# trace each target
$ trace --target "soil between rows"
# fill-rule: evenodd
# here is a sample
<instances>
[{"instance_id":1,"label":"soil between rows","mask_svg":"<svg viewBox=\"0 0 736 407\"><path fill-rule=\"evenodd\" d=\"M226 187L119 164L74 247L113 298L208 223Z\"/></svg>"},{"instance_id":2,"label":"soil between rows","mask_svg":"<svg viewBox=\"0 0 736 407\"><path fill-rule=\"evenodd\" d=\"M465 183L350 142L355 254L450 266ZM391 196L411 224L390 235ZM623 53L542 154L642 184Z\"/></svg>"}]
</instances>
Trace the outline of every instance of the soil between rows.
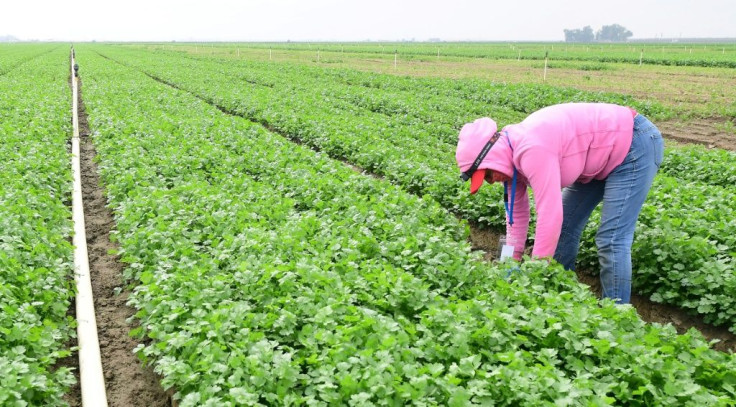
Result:
<instances>
[{"instance_id":1,"label":"soil between rows","mask_svg":"<svg viewBox=\"0 0 736 407\"><path fill-rule=\"evenodd\" d=\"M693 119L687 122L683 123L676 121L663 121L655 123L661 132L665 140L669 139L688 144L698 144L703 145L709 148L719 148L727 150L736 151L736 137L728 134L722 130L719 130L718 126L723 126L727 119L710 118L712 119L703 118L701 119Z\"/></svg>"},{"instance_id":2,"label":"soil between rows","mask_svg":"<svg viewBox=\"0 0 736 407\"><path fill-rule=\"evenodd\" d=\"M132 351L139 343L128 335L133 326L125 321L136 312L133 308L126 305L129 292L124 290L119 294L115 294L115 289L124 286L122 274L124 266L115 255L109 254L119 247L110 241L110 232L116 227L112 212L107 206L107 200L99 178L95 161L96 151L89 136L90 132L82 99L81 84L80 80L78 98L79 110L81 175L90 270L103 371L109 407L168 407L172 405L171 392L165 392L160 385L160 378L155 374L150 366L144 366ZM71 406L81 406L81 393L78 383L65 398ZM79 381L78 370L78 355L76 351L72 356Z\"/></svg>"}]
</instances>

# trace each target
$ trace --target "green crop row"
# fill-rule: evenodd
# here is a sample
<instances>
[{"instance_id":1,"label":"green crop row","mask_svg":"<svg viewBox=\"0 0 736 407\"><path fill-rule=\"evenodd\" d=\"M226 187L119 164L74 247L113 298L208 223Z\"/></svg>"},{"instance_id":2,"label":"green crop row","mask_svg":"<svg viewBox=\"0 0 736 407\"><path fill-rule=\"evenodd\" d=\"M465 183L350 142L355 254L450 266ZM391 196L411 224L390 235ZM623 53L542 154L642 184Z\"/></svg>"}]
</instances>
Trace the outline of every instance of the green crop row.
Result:
<instances>
[{"instance_id":1,"label":"green crop row","mask_svg":"<svg viewBox=\"0 0 736 407\"><path fill-rule=\"evenodd\" d=\"M502 265L492 266L470 251L464 226L432 200L417 198L384 181L356 173L347 166L291 142L241 118L228 116L198 99L80 48L85 100L102 173L117 222L117 235L133 291L130 298L142 326L136 333L150 340L137 351L163 375L165 387L175 386L182 405L419 405L661 405L680 404L727 405L736 400L734 356L710 350L695 331L678 336L673 328L644 324L632 308L600 303L569 273L541 262L526 262L509 283Z\"/></svg>"},{"instance_id":2,"label":"green crop row","mask_svg":"<svg viewBox=\"0 0 736 407\"><path fill-rule=\"evenodd\" d=\"M149 54L135 56L127 53L123 59L126 63L135 64L164 80L175 81L176 85L203 97L220 108L241 115L337 158L344 159L369 171L383 176L407 190L420 195L428 194L445 206L467 218L483 224L503 226L503 218L492 215L504 212L498 189L492 188L481 190L480 195L487 197L483 200L471 199L466 186L459 183L459 174L456 170L448 171L448 164L453 163L453 151L427 132L412 132L402 127L399 120L392 125L389 118L339 101L337 105L321 96L318 92L291 86L285 80L283 88L263 86L246 82L237 82L239 86L233 86L234 78L229 77L220 65L201 61L182 61L174 58L148 62ZM216 68L220 74L216 77L198 74ZM494 202L496 211L487 217L489 202ZM499 107L499 114L508 111Z\"/></svg>"},{"instance_id":3,"label":"green crop row","mask_svg":"<svg viewBox=\"0 0 736 407\"><path fill-rule=\"evenodd\" d=\"M6 74L8 72L26 62L34 58L61 48L56 44L0 44L0 75Z\"/></svg>"},{"instance_id":4,"label":"green crop row","mask_svg":"<svg viewBox=\"0 0 736 407\"><path fill-rule=\"evenodd\" d=\"M337 157L345 158L369 170L386 176L414 193L426 193L429 173L441 175L431 177L439 182L457 186L456 176L446 171L447 163L452 162L452 151L445 145L438 144L436 127L429 125L406 124L404 119L377 115L325 94L328 85L303 89L294 72L290 72L291 80L278 73L270 76L265 72L266 79L245 75L242 69L223 71L224 67L212 63L208 68L220 72L232 72L234 76L226 81L220 80L213 82L203 76L199 78L206 85L197 91L219 106L241 114L246 113L248 117L288 134L293 135ZM452 206L470 219L502 225L503 219L488 217L478 220L478 215L483 212L486 203L469 200L466 193L459 193L449 197L443 187L432 196ZM497 105L490 105L487 111L501 122L518 120L519 114ZM457 85L447 81L440 81L444 88L439 93L458 91L465 95L490 95L483 91L473 92L475 82L470 82L471 90L456 90ZM204 61L183 62L178 57L171 63L182 62L193 74L203 69ZM238 97L245 88L253 101L246 105ZM382 84L393 89L408 86L409 80L402 83ZM304 118L291 114L285 116L284 112L309 112L309 117ZM366 79L371 81L369 86L377 87L381 83L371 76L366 75ZM162 62L155 67L161 72L166 72L170 65ZM135 61L135 54L120 56L125 61ZM531 100L528 96L535 94L534 89L527 89L524 100ZM406 151L410 151L414 162L406 162ZM231 86L230 80L242 84L242 88ZM454 202L456 197L463 201L460 205ZM499 100L497 96L490 94L491 100ZM331 94L339 94L343 90L337 89ZM494 86L495 91L500 93L499 86ZM300 121L308 120L308 127ZM436 157L446 157L440 161ZM365 117L364 121L355 119ZM264 74L262 69L257 74ZM499 202L497 209L502 208Z\"/></svg>"},{"instance_id":5,"label":"green crop row","mask_svg":"<svg viewBox=\"0 0 736 407\"><path fill-rule=\"evenodd\" d=\"M209 56L184 56L177 52L156 51L156 55L172 58L179 64L193 65L185 61L192 61L199 66L206 61L210 63L208 68L249 83L277 89L286 86L308 86L312 92L335 88L339 91L332 94L334 98L349 97L343 84L366 88L371 92L358 92L357 97L353 96L352 101L384 113L401 115L413 112L425 117L430 110L432 119L439 115L455 116L449 123L462 124L462 116L473 117L492 108L505 107L514 111L516 119L521 119L518 113L530 113L548 105L565 101L589 101L615 103L630 106L653 119L671 118L676 113L658 102L637 100L631 96L607 92L593 92L570 88L555 87L541 84L511 84L472 79L457 80L442 78L423 78L419 80L409 77L361 72L348 69L328 69L301 64L279 63L276 69L273 63L261 63L245 60L220 59ZM134 49L116 48L115 54L124 60L129 55L133 58L141 52Z\"/></svg>"},{"instance_id":6,"label":"green crop row","mask_svg":"<svg viewBox=\"0 0 736 407\"><path fill-rule=\"evenodd\" d=\"M0 406L46 406L65 405L62 396L75 380L69 369L56 366L59 359L69 355L68 341L74 334L74 320L66 314L74 294L72 275L73 269L73 248L69 241L72 231L70 202L72 181L67 143L71 130L70 121L71 99L68 84L69 67L66 50L59 49L29 63L21 64L5 75L0 76L0 159Z\"/></svg>"},{"instance_id":7,"label":"green crop row","mask_svg":"<svg viewBox=\"0 0 736 407\"><path fill-rule=\"evenodd\" d=\"M503 228L505 220L500 188L484 188L472 199L458 177L453 158L453 148L434 133L431 124L425 127L415 121L403 125L401 116L393 119L356 105L336 96L340 88L325 93L324 89L332 89L328 79L312 87L298 76L299 67L256 64L240 64L236 69L215 61L157 55L154 60L150 54L117 50L121 59L197 95L224 109L261 123L292 138L312 146L334 157L346 160L367 170L383 176L412 193L431 196L446 208L466 219L496 228ZM653 216L640 218L641 226L656 231L668 218L700 219L683 222L680 229L684 234L676 240L694 249L687 252L689 262L681 263L681 250L668 242L671 238L663 234L658 241L641 247L656 246L665 251L662 262L648 266L652 253L638 250L633 258L636 269L639 263L648 270L636 284L654 291L653 298L707 315L709 321L736 327L736 318L730 310L730 300L705 307L688 305L703 292L703 287L683 284L678 272L669 277L670 270L684 266L694 277L688 281L698 281L706 276L716 279L710 285L721 285L724 296L736 297L736 292L729 282L731 273L719 274L704 265L715 260L712 249L701 246L694 247L688 244L689 237L701 237L718 242L719 261L731 264L736 247L730 236L736 236L733 221L718 221L719 205L706 206L683 215L673 208L690 205L700 193L709 198L702 204L717 202L729 204L731 194L722 195L727 189L716 186L700 185L697 190L682 187L675 193L671 193L664 180L657 179L646 205L657 208ZM403 84L422 81L406 79L402 82L390 77L386 80L400 90L402 86L417 91L422 85ZM490 115L504 121L505 108L488 105ZM467 93L476 84L457 81L455 88ZM592 239L587 238L587 247L594 256ZM377 75L366 75L366 81L377 82ZM449 83L440 93L452 93ZM657 203L673 200L675 204L664 206ZM697 173L699 164L693 164L692 173ZM431 122L431 112L423 122ZM655 274L656 278L646 278L645 274ZM710 215L698 218L701 211ZM265 79L256 79L263 71ZM680 291L680 295L673 295L673 289ZM583 264L590 265L594 262L584 260Z\"/></svg>"},{"instance_id":8,"label":"green crop row","mask_svg":"<svg viewBox=\"0 0 736 407\"><path fill-rule=\"evenodd\" d=\"M281 66L278 70L264 69L246 62L246 69L237 71L236 76L249 83L273 88L285 84L311 90L318 89L319 94L326 99L341 99L355 106L402 120L401 124L411 124L417 121L424 123L427 132L440 141L455 145L459 127L477 118L490 115L502 122L513 123L523 120L525 115L549 105L566 101L602 101L631 106L654 120L670 118L674 113L658 103L641 102L625 95L585 92L570 88L559 88L542 85L514 85L468 80L461 82L436 79L418 81L408 78L359 72L352 70L329 70L305 66ZM661 171L679 179L696 181L718 186L733 186L736 181L736 168L731 164L734 159L733 152L720 149L707 149L702 146L688 146L675 149L666 149ZM240 62L228 60L217 60L229 69Z\"/></svg>"},{"instance_id":9,"label":"green crop row","mask_svg":"<svg viewBox=\"0 0 736 407\"><path fill-rule=\"evenodd\" d=\"M628 96L609 93L586 92L571 88L560 88L543 85L516 85L470 80L459 81L442 79L424 79L419 81L409 78L367 73L343 69L325 69L299 65L284 65L272 70L267 65L228 60L214 60L229 70L243 62L245 69L231 73L238 79L251 84L275 88L289 86L317 92L325 99L341 99L355 106L402 120L400 124L411 124L417 121L425 123L425 131L438 140L455 146L458 130L464 124L478 118L492 114L500 123L513 123L523 120L525 115L549 105L566 101L601 101L631 106L654 120L671 118L674 113L658 103L638 101ZM661 170L676 178L701 182L713 185L732 186L736 180L736 168L731 163L735 157L732 152L720 149L707 149L701 146L688 146L675 149L666 149Z\"/></svg>"},{"instance_id":10,"label":"green crop row","mask_svg":"<svg viewBox=\"0 0 736 407\"><path fill-rule=\"evenodd\" d=\"M417 81L412 79L387 75L370 74L351 70L329 70L305 66L284 65L275 70L244 61L246 69L233 73L237 78L250 84L261 85L269 88L289 86L318 92L325 99L339 99L361 108L401 119L400 125L408 126L418 121L424 123L425 131L439 140L455 146L458 130L462 125L479 117L488 116L491 109L498 120L508 123L522 121L525 115L548 105L565 101L602 101L632 106L653 120L671 117L673 112L656 103L638 101L624 95L585 92L570 88L558 88L541 85L511 85L478 81L451 81L439 79ZM689 146L681 148L666 150L662 171L677 178L702 182L714 185L729 186L736 182L736 170L731 164L733 153L720 149L707 149L701 146ZM215 60L229 69L242 62L227 60Z\"/></svg>"},{"instance_id":11,"label":"green crop row","mask_svg":"<svg viewBox=\"0 0 736 407\"><path fill-rule=\"evenodd\" d=\"M647 116L654 118L665 118L672 117L673 111L659 103L650 101L640 101L630 96L616 93L583 91L573 88L556 87L540 84L510 84L474 79L459 80L440 78L423 78L419 80L414 78L391 75L367 73L346 69L327 69L302 65L281 64L277 70L299 78L309 77L313 84L329 81L361 86L370 89L373 97L380 95L374 90L381 89L385 91L384 103L396 103L396 99L403 100L410 95L425 102L418 102L426 106L428 98L433 98L442 108L435 108L433 113L446 111L455 112L461 116L465 111L478 113L493 108L505 107L519 113L528 114L552 104L564 102L605 102L631 106ZM272 64L245 63L249 71L267 74L274 70ZM239 61L223 60L232 69ZM461 109L452 106L459 102Z\"/></svg>"},{"instance_id":12,"label":"green crop row","mask_svg":"<svg viewBox=\"0 0 736 407\"><path fill-rule=\"evenodd\" d=\"M736 184L736 152L720 149L710 149L696 145L689 145L678 148L665 149L665 158L661 166L660 170L675 178L720 186L732 190Z\"/></svg>"},{"instance_id":13,"label":"green crop row","mask_svg":"<svg viewBox=\"0 0 736 407\"><path fill-rule=\"evenodd\" d=\"M452 57L469 58L543 60L547 57L553 61L582 61L664 65L736 68L735 49L733 44L620 44L512 43L479 43L255 43L233 44L205 44L197 45L200 53L209 50L234 54L238 48L269 49L277 52L298 51L323 52L325 60L339 53L357 53L386 58L393 57L396 52L401 60L436 60L439 54L442 58ZM194 47L184 44L178 44L178 49Z\"/></svg>"}]
</instances>

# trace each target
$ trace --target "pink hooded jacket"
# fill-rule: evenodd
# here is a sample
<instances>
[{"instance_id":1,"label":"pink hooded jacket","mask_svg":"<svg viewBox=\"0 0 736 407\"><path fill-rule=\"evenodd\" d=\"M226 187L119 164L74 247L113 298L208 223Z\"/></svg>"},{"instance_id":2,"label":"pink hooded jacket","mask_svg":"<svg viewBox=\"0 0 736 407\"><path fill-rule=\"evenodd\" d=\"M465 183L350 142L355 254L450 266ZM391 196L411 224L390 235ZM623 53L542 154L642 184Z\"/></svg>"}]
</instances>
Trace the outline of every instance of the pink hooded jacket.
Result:
<instances>
[{"instance_id":1,"label":"pink hooded jacket","mask_svg":"<svg viewBox=\"0 0 736 407\"><path fill-rule=\"evenodd\" d=\"M532 255L538 257L553 257L560 235L563 216L561 189L574 183L605 179L615 167L622 163L630 148L633 134L633 120L636 112L629 107L599 103L570 103L550 106L533 113L520 123L505 126L500 137L477 168L495 170L512 178L514 166L518 172L517 187L513 211L514 223L512 227L507 221L507 244L514 246L514 257L519 260L524 252L529 223L530 211L527 185L533 190L537 216L535 242ZM464 126L461 132L456 158L461 171L466 171L495 131L496 125L491 119L483 118Z\"/></svg>"}]
</instances>

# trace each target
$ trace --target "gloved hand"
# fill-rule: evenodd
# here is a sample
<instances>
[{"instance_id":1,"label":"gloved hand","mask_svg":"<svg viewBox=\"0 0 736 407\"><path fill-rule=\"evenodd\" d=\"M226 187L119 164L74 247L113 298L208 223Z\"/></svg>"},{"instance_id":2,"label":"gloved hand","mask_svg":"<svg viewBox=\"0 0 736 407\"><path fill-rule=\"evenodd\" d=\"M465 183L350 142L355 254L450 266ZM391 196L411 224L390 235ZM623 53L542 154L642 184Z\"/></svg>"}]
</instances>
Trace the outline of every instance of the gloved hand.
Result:
<instances>
[{"instance_id":1,"label":"gloved hand","mask_svg":"<svg viewBox=\"0 0 736 407\"><path fill-rule=\"evenodd\" d=\"M518 265L514 265L509 267L506 269L506 280L509 280L512 275L513 274L518 272L519 274L521 271Z\"/></svg>"}]
</instances>

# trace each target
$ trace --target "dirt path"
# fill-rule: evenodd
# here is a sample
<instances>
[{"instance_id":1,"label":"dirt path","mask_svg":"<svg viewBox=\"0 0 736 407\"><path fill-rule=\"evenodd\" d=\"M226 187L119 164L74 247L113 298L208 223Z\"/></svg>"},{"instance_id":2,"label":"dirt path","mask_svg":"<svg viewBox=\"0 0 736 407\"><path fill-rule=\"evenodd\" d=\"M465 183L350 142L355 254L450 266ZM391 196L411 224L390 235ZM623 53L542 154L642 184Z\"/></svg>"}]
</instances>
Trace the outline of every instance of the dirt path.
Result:
<instances>
[{"instance_id":1,"label":"dirt path","mask_svg":"<svg viewBox=\"0 0 736 407\"><path fill-rule=\"evenodd\" d=\"M160 379L150 367L144 367L132 350L139 344L128 335L132 326L125 321L136 311L125 304L129 292L125 291L118 295L115 294L115 288L123 287L122 272L124 266L117 257L109 253L118 248L109 238L110 232L114 227L114 220L111 210L106 207L107 201L101 186L94 157L96 152L89 136L90 132L84 107L80 82L79 111L82 187L90 270L103 369L109 407L171 407L171 395L163 390L160 385ZM71 406L81 406L81 394L78 385L66 397Z\"/></svg>"},{"instance_id":2,"label":"dirt path","mask_svg":"<svg viewBox=\"0 0 736 407\"><path fill-rule=\"evenodd\" d=\"M725 118L720 122L715 119L694 119L684 123L676 121L668 121L655 123L662 133L665 138L677 141L683 143L704 145L709 148L718 148L735 151L736 149L736 138L719 129L719 125L723 125Z\"/></svg>"}]
</instances>

